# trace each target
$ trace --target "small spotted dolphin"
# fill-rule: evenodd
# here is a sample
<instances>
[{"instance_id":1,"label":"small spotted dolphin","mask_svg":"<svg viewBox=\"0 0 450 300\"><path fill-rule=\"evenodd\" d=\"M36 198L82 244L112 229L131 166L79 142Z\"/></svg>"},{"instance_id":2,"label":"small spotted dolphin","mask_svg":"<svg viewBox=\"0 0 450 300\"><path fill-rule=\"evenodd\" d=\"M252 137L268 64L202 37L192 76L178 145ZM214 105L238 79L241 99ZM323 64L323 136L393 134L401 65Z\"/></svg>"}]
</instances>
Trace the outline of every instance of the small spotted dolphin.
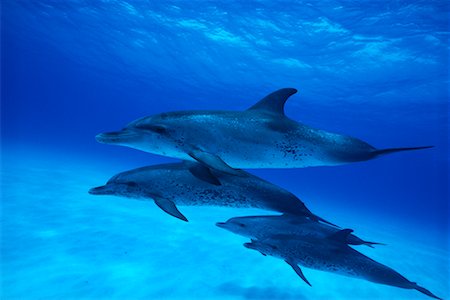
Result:
<instances>
[{"instance_id":1,"label":"small spotted dolphin","mask_svg":"<svg viewBox=\"0 0 450 300\"><path fill-rule=\"evenodd\" d=\"M256 240L263 240L269 238L274 235L288 235L294 238L297 236L302 237L328 238L341 241L351 245L365 245L371 247L377 244L384 245L380 243L365 241L351 233L349 235L347 230L341 230L335 227L312 221L305 217L284 214L276 216L274 215L256 216L236 217L232 218L225 222L215 223L219 227L228 230L234 233Z\"/></svg>"},{"instance_id":2,"label":"small spotted dolphin","mask_svg":"<svg viewBox=\"0 0 450 300\"><path fill-rule=\"evenodd\" d=\"M373 282L397 287L407 289L414 289L435 299L441 299L426 289L420 286L416 283L410 281L394 270L384 265L373 260L359 252L353 249L346 244L334 239L302 238L294 238L275 236L262 241L258 240L243 244L247 248L256 250L264 255L268 255L280 258L290 265L293 269L307 284L311 286L309 282L298 265L301 265L305 267L363 279ZM349 235L353 230L347 229Z\"/></svg>"},{"instance_id":3,"label":"small spotted dolphin","mask_svg":"<svg viewBox=\"0 0 450 300\"><path fill-rule=\"evenodd\" d=\"M373 260L348 246L348 244L354 241L358 244L360 239L352 235L353 229L344 229L325 236L322 224L309 222L292 224L290 218L278 217L268 217L268 222L273 225L268 225L263 222L264 217L242 217L231 219L225 223L217 223L219 227L229 230L237 234L247 237L257 237L244 245L247 248L259 251L264 256L268 255L280 258L290 265L301 279L311 286L309 282L299 266L320 270L363 279L373 282L408 289L415 289L435 299L441 299L426 289L407 279L394 270ZM307 227L295 231L292 226ZM283 226L287 230L283 232L279 231ZM281 222L276 226L274 222ZM294 230L296 234L291 234Z\"/></svg>"},{"instance_id":4,"label":"small spotted dolphin","mask_svg":"<svg viewBox=\"0 0 450 300\"><path fill-rule=\"evenodd\" d=\"M92 188L88 193L96 195L115 195L144 200L153 200L155 204L167 213L182 220L187 221L186 217L178 210L177 205L184 206L217 206L257 208L304 216L316 221L328 222L310 212L301 200L291 193L279 187L241 170L240 176L236 176L210 169L201 164L193 162L177 163L151 166L135 169L115 175L103 186Z\"/></svg>"},{"instance_id":5,"label":"small spotted dolphin","mask_svg":"<svg viewBox=\"0 0 450 300\"><path fill-rule=\"evenodd\" d=\"M236 168L299 168L315 166L330 166L369 160L382 155L401 151L425 149L433 146L405 148L377 149L363 141L352 137L316 129L290 119L284 115L284 105L288 98L298 91L292 88L285 88L273 92L245 111L188 111L164 113L135 120L120 131L100 134L95 137L100 143L121 145L164 156L199 162L213 169L236 175L242 173Z\"/></svg>"}]
</instances>

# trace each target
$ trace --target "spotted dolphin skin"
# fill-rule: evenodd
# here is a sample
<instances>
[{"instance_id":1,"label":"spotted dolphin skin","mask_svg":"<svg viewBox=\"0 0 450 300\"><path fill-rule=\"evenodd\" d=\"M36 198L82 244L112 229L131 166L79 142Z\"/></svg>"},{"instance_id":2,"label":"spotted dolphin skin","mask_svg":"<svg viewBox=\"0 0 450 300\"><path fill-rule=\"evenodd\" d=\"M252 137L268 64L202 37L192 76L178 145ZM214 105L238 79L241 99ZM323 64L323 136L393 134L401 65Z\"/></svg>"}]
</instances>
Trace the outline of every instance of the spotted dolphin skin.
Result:
<instances>
[{"instance_id":1,"label":"spotted dolphin skin","mask_svg":"<svg viewBox=\"0 0 450 300\"><path fill-rule=\"evenodd\" d=\"M416 283L410 281L394 270L373 260L345 244L340 244L325 240L321 243L316 240L314 242L295 239L268 239L263 241L255 241L243 244L247 248L257 250L263 254L280 258L286 261L303 280L309 285L311 285L306 278L298 265L301 265L306 267L363 279L373 282L406 289L414 289L424 294L436 299L441 299L426 289L420 286Z\"/></svg>"},{"instance_id":2,"label":"spotted dolphin skin","mask_svg":"<svg viewBox=\"0 0 450 300\"><path fill-rule=\"evenodd\" d=\"M270 232L266 232L262 238L244 244L245 247L259 252L265 256L270 255L281 259L291 266L300 278L311 286L311 284L308 280L299 266L335 273L343 275L367 280L373 282L406 289L415 289L435 299L441 299L426 289L410 281L394 270L373 260L348 246L352 230L348 229L344 229L333 235L326 237L320 237L323 233L321 228L312 224L308 230L300 230L295 235L287 233L279 234L279 230L273 230L270 236ZM232 231L240 235L247 236L257 235L262 230L273 228L273 227L262 226L262 222L249 222L243 218L235 218L240 220L223 223L218 223L218 226ZM291 224L287 224L284 220L279 222L283 222L276 228L287 227L286 233L290 231ZM240 227L239 229L233 228L236 224ZM318 233L313 233L315 226ZM261 227L258 229L252 228L252 226ZM239 224L245 224L245 226L239 226ZM300 224L296 226L304 226Z\"/></svg>"},{"instance_id":3,"label":"spotted dolphin skin","mask_svg":"<svg viewBox=\"0 0 450 300\"><path fill-rule=\"evenodd\" d=\"M178 210L177 205L184 206L216 206L257 208L304 216L316 221L328 222L310 212L301 200L291 193L279 187L241 170L240 177L209 169L201 164L193 162L181 162L183 163L166 164L146 167L135 169L115 175L103 186L92 188L89 193L95 195L114 195L143 200L153 200L155 204L167 213L182 220L187 221L186 217Z\"/></svg>"},{"instance_id":4,"label":"spotted dolphin skin","mask_svg":"<svg viewBox=\"0 0 450 300\"><path fill-rule=\"evenodd\" d=\"M349 234L347 229L341 230L333 226L315 222L305 217L284 214L280 216L273 215L237 217L229 219L227 222L220 222L215 224L219 227L255 240L263 240L275 236L289 236L290 238L301 237L313 237L322 239L327 238L344 242L351 245L365 245L371 247L374 245L383 245L380 243L365 241L351 233Z\"/></svg>"},{"instance_id":5,"label":"spotted dolphin skin","mask_svg":"<svg viewBox=\"0 0 450 300\"><path fill-rule=\"evenodd\" d=\"M382 155L400 151L424 149L432 146L405 148L377 149L363 141L352 137L316 129L290 119L284 115L284 105L288 98L298 91L292 88L284 88L270 94L245 111L187 111L164 113L139 119L130 123L120 131L100 134L95 137L99 143L122 145L152 153L184 160L197 161L211 168L236 175L240 173L236 168L299 168L315 166L329 166L369 160Z\"/></svg>"}]
</instances>

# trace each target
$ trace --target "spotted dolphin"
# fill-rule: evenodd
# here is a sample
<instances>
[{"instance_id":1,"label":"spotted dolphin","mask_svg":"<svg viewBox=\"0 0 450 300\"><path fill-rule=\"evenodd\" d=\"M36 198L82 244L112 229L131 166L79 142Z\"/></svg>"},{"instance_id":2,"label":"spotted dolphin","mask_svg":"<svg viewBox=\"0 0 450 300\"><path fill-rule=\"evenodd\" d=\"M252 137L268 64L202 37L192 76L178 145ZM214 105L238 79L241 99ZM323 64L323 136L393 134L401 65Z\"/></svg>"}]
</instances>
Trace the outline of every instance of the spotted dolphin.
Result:
<instances>
[{"instance_id":1,"label":"spotted dolphin","mask_svg":"<svg viewBox=\"0 0 450 300\"><path fill-rule=\"evenodd\" d=\"M288 98L298 91L292 88L284 88L271 93L245 111L185 111L164 113L141 118L132 122L120 131L97 134L96 139L100 143L121 145L164 156L199 162L211 168L239 176L241 168L299 168L315 166L330 166L369 160L382 155L402 151L424 149L433 146L403 148L377 149L365 142L356 138L313 128L290 119L284 115L284 105Z\"/></svg>"},{"instance_id":2,"label":"spotted dolphin","mask_svg":"<svg viewBox=\"0 0 450 300\"><path fill-rule=\"evenodd\" d=\"M363 279L373 282L408 289L414 289L436 299L441 299L416 283L410 281L394 270L382 264L377 262L348 246L350 241L360 239L352 235L353 229L344 229L325 237L321 224L308 222L295 225L301 227L306 226L307 228L296 231L295 234L291 234L293 224L290 223L289 218L276 218L269 220L273 226L269 226L262 221L263 216L256 219L243 217L241 218L233 218L229 222L216 224L220 227L246 237L258 237L243 245L247 248L256 250L265 256L269 255L282 259L289 264L301 279L311 286L308 280L299 266L335 273L346 276ZM272 224L277 221L281 223L276 226ZM286 228L285 232L279 231L282 227Z\"/></svg>"},{"instance_id":3,"label":"spotted dolphin","mask_svg":"<svg viewBox=\"0 0 450 300\"><path fill-rule=\"evenodd\" d=\"M165 164L134 169L113 176L106 185L90 189L88 193L96 195L114 195L143 200L153 200L157 206L167 213L182 220L187 221L186 217L178 210L177 205L184 206L218 206L248 208L256 208L275 211L308 217L316 221L328 222L310 212L301 200L291 193L275 185L242 170L240 176L236 176L210 169L199 163L186 162L179 163Z\"/></svg>"},{"instance_id":4,"label":"spotted dolphin","mask_svg":"<svg viewBox=\"0 0 450 300\"><path fill-rule=\"evenodd\" d=\"M280 258L290 265L293 269L307 284L311 286L299 266L335 273L346 276L358 278L381 284L407 289L414 289L424 294L436 299L441 299L428 290L409 280L391 268L375 261L350 247L346 244L332 239L302 238L298 237L294 239L284 237L277 236L264 240L253 240L252 242L243 244L247 248L256 250L264 255L268 255ZM347 230L349 234L353 230Z\"/></svg>"},{"instance_id":5,"label":"spotted dolphin","mask_svg":"<svg viewBox=\"0 0 450 300\"><path fill-rule=\"evenodd\" d=\"M275 235L288 235L294 238L298 236L303 237L328 238L341 241L351 245L365 245L371 247L384 244L366 241L347 231L325 224L315 222L305 217L284 214L282 215L248 216L242 217L234 217L225 222L219 222L215 224L219 227L225 229L237 234L256 240L263 240Z\"/></svg>"}]
</instances>

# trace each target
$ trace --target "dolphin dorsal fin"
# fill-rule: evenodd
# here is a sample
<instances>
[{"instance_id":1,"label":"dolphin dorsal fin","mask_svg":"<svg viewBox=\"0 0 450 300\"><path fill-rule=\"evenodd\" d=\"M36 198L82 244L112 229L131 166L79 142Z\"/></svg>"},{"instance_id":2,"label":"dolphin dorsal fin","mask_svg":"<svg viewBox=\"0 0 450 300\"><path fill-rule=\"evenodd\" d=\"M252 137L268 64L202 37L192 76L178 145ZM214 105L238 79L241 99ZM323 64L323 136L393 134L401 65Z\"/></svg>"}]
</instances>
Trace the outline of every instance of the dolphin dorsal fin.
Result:
<instances>
[{"instance_id":1,"label":"dolphin dorsal fin","mask_svg":"<svg viewBox=\"0 0 450 300\"><path fill-rule=\"evenodd\" d=\"M348 236L354 231L351 229L342 229L328 236L327 238L332 239L336 241L342 242L346 244L347 244L347 240Z\"/></svg>"},{"instance_id":2,"label":"dolphin dorsal fin","mask_svg":"<svg viewBox=\"0 0 450 300\"><path fill-rule=\"evenodd\" d=\"M261 110L277 114L284 115L284 105L288 98L297 92L297 90L293 88L284 88L276 91L268 95L252 106L247 110Z\"/></svg>"}]
</instances>

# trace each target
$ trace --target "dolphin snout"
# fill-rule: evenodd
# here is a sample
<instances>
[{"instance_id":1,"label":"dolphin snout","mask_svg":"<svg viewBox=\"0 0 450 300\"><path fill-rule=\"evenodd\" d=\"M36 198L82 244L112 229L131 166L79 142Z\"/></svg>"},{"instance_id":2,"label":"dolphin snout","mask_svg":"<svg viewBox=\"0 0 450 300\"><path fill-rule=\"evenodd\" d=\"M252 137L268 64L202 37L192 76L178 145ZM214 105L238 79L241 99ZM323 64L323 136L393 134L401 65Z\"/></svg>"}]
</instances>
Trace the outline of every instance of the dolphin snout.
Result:
<instances>
[{"instance_id":1,"label":"dolphin snout","mask_svg":"<svg viewBox=\"0 0 450 300\"><path fill-rule=\"evenodd\" d=\"M106 186L98 186L100 187L95 187L90 189L88 192L93 195L107 195L112 193L110 189Z\"/></svg>"},{"instance_id":2,"label":"dolphin snout","mask_svg":"<svg viewBox=\"0 0 450 300\"><path fill-rule=\"evenodd\" d=\"M110 132L106 133L101 133L97 135L96 136L96 140L100 143L104 143L106 144L111 143L118 140L120 136L120 132Z\"/></svg>"},{"instance_id":3,"label":"dolphin snout","mask_svg":"<svg viewBox=\"0 0 450 300\"><path fill-rule=\"evenodd\" d=\"M249 249L254 249L254 245L251 243L244 243L243 246Z\"/></svg>"},{"instance_id":4,"label":"dolphin snout","mask_svg":"<svg viewBox=\"0 0 450 300\"><path fill-rule=\"evenodd\" d=\"M97 135L96 134L96 139L99 143L110 144L115 144L124 142L129 141L133 138L137 136L137 133L133 131L126 129L123 130L114 132L101 133Z\"/></svg>"},{"instance_id":5,"label":"dolphin snout","mask_svg":"<svg viewBox=\"0 0 450 300\"><path fill-rule=\"evenodd\" d=\"M226 224L227 223L221 222L217 222L216 225L217 226L221 228L225 228Z\"/></svg>"}]
</instances>

